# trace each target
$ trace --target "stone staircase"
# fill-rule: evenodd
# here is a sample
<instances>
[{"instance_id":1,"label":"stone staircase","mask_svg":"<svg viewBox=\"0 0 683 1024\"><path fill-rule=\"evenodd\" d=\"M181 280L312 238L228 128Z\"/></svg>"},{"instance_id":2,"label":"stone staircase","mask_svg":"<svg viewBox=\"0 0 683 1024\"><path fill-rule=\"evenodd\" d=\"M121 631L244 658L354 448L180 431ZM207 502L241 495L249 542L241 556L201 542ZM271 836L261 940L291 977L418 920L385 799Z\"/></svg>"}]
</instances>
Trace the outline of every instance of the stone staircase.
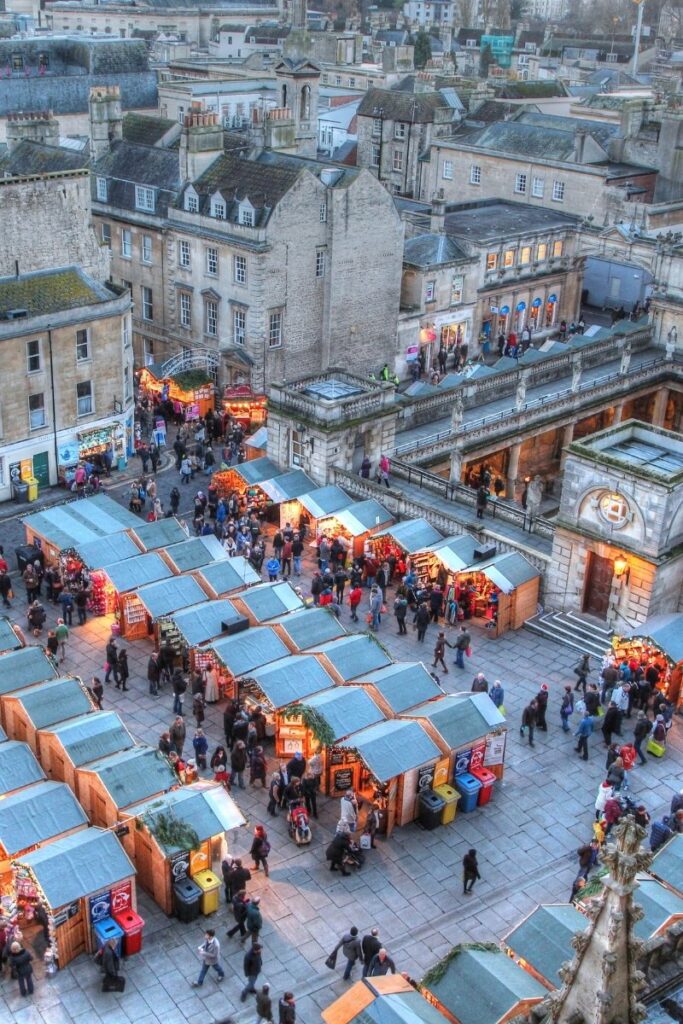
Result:
<instances>
[{"instance_id":1,"label":"stone staircase","mask_svg":"<svg viewBox=\"0 0 683 1024\"><path fill-rule=\"evenodd\" d=\"M536 615L525 623L525 629L574 649L580 653L587 653L601 662L606 651L611 647L612 631L606 626L591 618L573 613L549 612Z\"/></svg>"}]
</instances>

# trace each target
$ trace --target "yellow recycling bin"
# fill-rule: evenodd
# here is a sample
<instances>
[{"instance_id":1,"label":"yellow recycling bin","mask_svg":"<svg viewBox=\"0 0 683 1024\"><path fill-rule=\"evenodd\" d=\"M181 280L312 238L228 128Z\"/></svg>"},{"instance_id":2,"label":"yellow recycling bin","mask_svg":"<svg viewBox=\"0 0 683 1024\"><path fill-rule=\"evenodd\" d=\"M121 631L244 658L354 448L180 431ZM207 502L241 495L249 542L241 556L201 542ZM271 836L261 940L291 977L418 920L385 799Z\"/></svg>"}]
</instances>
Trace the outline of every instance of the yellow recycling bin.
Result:
<instances>
[{"instance_id":1,"label":"yellow recycling bin","mask_svg":"<svg viewBox=\"0 0 683 1024\"><path fill-rule=\"evenodd\" d=\"M207 915L215 912L219 909L219 897L221 885L221 881L218 876L209 869L205 869L194 875L192 879L202 892L200 903L200 910L203 915Z\"/></svg>"},{"instance_id":2,"label":"yellow recycling bin","mask_svg":"<svg viewBox=\"0 0 683 1024\"><path fill-rule=\"evenodd\" d=\"M442 825L448 824L454 820L456 815L458 802L460 798L460 793L451 786L447 784L442 785L434 788L434 792L438 794L444 801L445 806L442 815Z\"/></svg>"},{"instance_id":3,"label":"yellow recycling bin","mask_svg":"<svg viewBox=\"0 0 683 1024\"><path fill-rule=\"evenodd\" d=\"M32 476L27 478L25 482L28 486L28 501L31 502L36 501L38 497L38 488L39 482L37 478Z\"/></svg>"}]
</instances>

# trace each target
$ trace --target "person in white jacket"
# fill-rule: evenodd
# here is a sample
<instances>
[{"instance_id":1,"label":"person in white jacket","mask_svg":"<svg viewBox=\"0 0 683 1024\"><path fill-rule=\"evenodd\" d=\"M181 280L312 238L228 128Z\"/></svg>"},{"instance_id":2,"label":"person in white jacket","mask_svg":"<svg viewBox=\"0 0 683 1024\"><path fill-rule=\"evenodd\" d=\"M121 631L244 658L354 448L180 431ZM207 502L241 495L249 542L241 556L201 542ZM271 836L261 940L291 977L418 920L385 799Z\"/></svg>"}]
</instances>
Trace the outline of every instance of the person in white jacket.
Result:
<instances>
[{"instance_id":1,"label":"person in white jacket","mask_svg":"<svg viewBox=\"0 0 683 1024\"><path fill-rule=\"evenodd\" d=\"M595 816L597 822L601 817L603 815L606 802L613 794L613 788L607 781L603 781L599 786L595 802Z\"/></svg>"}]
</instances>

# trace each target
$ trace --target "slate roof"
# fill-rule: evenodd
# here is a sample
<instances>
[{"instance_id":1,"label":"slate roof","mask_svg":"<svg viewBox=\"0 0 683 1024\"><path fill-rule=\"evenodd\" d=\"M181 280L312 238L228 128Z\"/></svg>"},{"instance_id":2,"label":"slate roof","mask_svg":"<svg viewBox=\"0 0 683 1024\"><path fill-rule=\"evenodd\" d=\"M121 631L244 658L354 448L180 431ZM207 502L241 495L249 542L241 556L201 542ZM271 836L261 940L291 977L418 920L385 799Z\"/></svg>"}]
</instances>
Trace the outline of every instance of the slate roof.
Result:
<instances>
[{"instance_id":1,"label":"slate roof","mask_svg":"<svg viewBox=\"0 0 683 1024\"><path fill-rule=\"evenodd\" d=\"M255 586L235 596L234 600L242 603L254 617L257 622L263 622L277 617L285 613L301 609L303 603L290 584L286 582L266 583Z\"/></svg>"},{"instance_id":2,"label":"slate roof","mask_svg":"<svg viewBox=\"0 0 683 1024\"><path fill-rule=\"evenodd\" d=\"M265 44L276 43L287 38L290 32L290 26L284 26L256 25L247 29L245 36L245 42L250 42L256 44Z\"/></svg>"},{"instance_id":3,"label":"slate roof","mask_svg":"<svg viewBox=\"0 0 683 1024\"><path fill-rule=\"evenodd\" d=\"M170 119L128 112L124 115L122 128L124 142L154 147L158 146L163 138L173 129L178 129L174 134L179 134L180 126L178 122Z\"/></svg>"},{"instance_id":4,"label":"slate roof","mask_svg":"<svg viewBox=\"0 0 683 1024\"><path fill-rule=\"evenodd\" d=\"M459 749L485 737L488 733L505 725L505 719L486 693L472 693L445 696L438 700L429 702L404 713L404 717L428 719L451 750Z\"/></svg>"},{"instance_id":5,"label":"slate roof","mask_svg":"<svg viewBox=\"0 0 683 1024\"><path fill-rule=\"evenodd\" d=\"M355 679L365 679L370 672L390 664L391 660L382 648L370 634L356 633L318 645L314 652L325 656L344 681Z\"/></svg>"},{"instance_id":6,"label":"slate roof","mask_svg":"<svg viewBox=\"0 0 683 1024\"><path fill-rule=\"evenodd\" d=\"M566 227L578 223L578 217L556 210L508 201L494 199L470 204L463 204L455 209L448 210L445 219L445 229L447 234L479 244L499 241L501 237L509 238L526 234L535 234L541 231L559 227Z\"/></svg>"},{"instance_id":7,"label":"slate roof","mask_svg":"<svg viewBox=\"0 0 683 1024\"><path fill-rule=\"evenodd\" d=\"M135 210L135 184L157 188L155 215L164 216L169 204L173 201L181 185L178 152L152 146L136 144L126 141L114 141L108 152L93 165L92 196L94 201L98 202L96 192L96 177L107 178L107 198L106 205Z\"/></svg>"},{"instance_id":8,"label":"slate roof","mask_svg":"<svg viewBox=\"0 0 683 1024\"><path fill-rule=\"evenodd\" d=\"M46 728L51 725L95 711L94 707L80 681L75 678L58 678L24 690L11 694L24 708L30 721L36 729Z\"/></svg>"},{"instance_id":9,"label":"slate roof","mask_svg":"<svg viewBox=\"0 0 683 1024\"><path fill-rule=\"evenodd\" d=\"M228 556L226 551L214 535L194 537L166 548L166 553L180 572L187 572L215 562L225 560Z\"/></svg>"},{"instance_id":10,"label":"slate roof","mask_svg":"<svg viewBox=\"0 0 683 1024\"><path fill-rule=\"evenodd\" d=\"M337 485L328 485L315 489L302 496L298 499L301 505L309 512L312 517L317 519L341 509L348 507L350 500L349 496Z\"/></svg>"},{"instance_id":11,"label":"slate roof","mask_svg":"<svg viewBox=\"0 0 683 1024\"><path fill-rule=\"evenodd\" d=\"M465 120L468 125L475 124L485 124L496 123L519 114L519 105L493 99L489 99L481 102L478 106L468 113Z\"/></svg>"},{"instance_id":12,"label":"slate roof","mask_svg":"<svg viewBox=\"0 0 683 1024\"><path fill-rule=\"evenodd\" d=\"M667 884L679 894L683 895L683 835L676 834L656 853L649 870L652 875ZM0 749L0 755L5 748L4 744Z\"/></svg>"},{"instance_id":13,"label":"slate roof","mask_svg":"<svg viewBox=\"0 0 683 1024\"><path fill-rule=\"evenodd\" d=\"M19 176L41 175L72 171L88 167L88 153L58 146L50 146L24 139L11 150L6 152L0 160L0 175L4 178L10 175Z\"/></svg>"},{"instance_id":14,"label":"slate roof","mask_svg":"<svg viewBox=\"0 0 683 1024\"><path fill-rule=\"evenodd\" d=\"M226 220L235 222L238 218L239 202L247 198L255 209L254 220L256 227L264 225L279 202L294 184L299 174L299 169L263 164L254 160L245 160L231 154L225 154L216 159L204 174L192 183L199 197L199 212L203 213L210 203L210 197L219 191L226 204Z\"/></svg>"},{"instance_id":15,"label":"slate roof","mask_svg":"<svg viewBox=\"0 0 683 1024\"><path fill-rule=\"evenodd\" d=\"M499 86L495 86L497 98L506 99L548 98L568 95L567 91L561 82L557 80L544 80L542 81L512 82L507 82Z\"/></svg>"},{"instance_id":16,"label":"slate roof","mask_svg":"<svg viewBox=\"0 0 683 1024\"><path fill-rule=\"evenodd\" d=\"M84 714L46 730L57 738L73 765L77 767L133 747L135 741L116 712L103 711L96 714Z\"/></svg>"},{"instance_id":17,"label":"slate roof","mask_svg":"<svg viewBox=\"0 0 683 1024\"><path fill-rule=\"evenodd\" d=\"M139 554L140 550L127 533L121 532L110 536L105 539L98 539L76 544L75 551L89 569L97 569L129 558Z\"/></svg>"},{"instance_id":18,"label":"slate roof","mask_svg":"<svg viewBox=\"0 0 683 1024\"><path fill-rule=\"evenodd\" d=\"M558 129L543 128L518 121L494 122L483 129L455 134L454 141L465 146L472 146L509 156L524 156L529 159L548 159L567 162L574 162L574 135Z\"/></svg>"},{"instance_id":19,"label":"slate roof","mask_svg":"<svg viewBox=\"0 0 683 1024\"><path fill-rule=\"evenodd\" d=\"M139 518L105 494L101 494L65 505L54 506L28 516L23 521L34 532L59 550L74 548L76 544L99 540L102 545L102 550L105 554L108 549L103 539L140 525ZM155 526L160 524L146 524Z\"/></svg>"},{"instance_id":20,"label":"slate roof","mask_svg":"<svg viewBox=\"0 0 683 1024\"><path fill-rule=\"evenodd\" d=\"M385 700L394 714L399 714L418 704L443 696L443 691L421 662L414 663L399 663L390 665L364 676L362 682L372 684Z\"/></svg>"},{"instance_id":21,"label":"slate roof","mask_svg":"<svg viewBox=\"0 0 683 1024\"><path fill-rule=\"evenodd\" d=\"M169 790L178 784L177 777L171 768L167 759L152 747L136 747L129 750L117 752L109 756L88 764L85 770L98 776L118 808L123 808Z\"/></svg>"},{"instance_id":22,"label":"slate roof","mask_svg":"<svg viewBox=\"0 0 683 1024\"><path fill-rule=\"evenodd\" d=\"M521 967L500 951L494 951L460 948L458 955L448 962L439 980L430 981L428 976L426 987L450 1013L462 1024L479 1024L498 1021L507 1015L523 1000L544 998L547 994L547 989Z\"/></svg>"},{"instance_id":23,"label":"slate roof","mask_svg":"<svg viewBox=\"0 0 683 1024\"><path fill-rule=\"evenodd\" d=\"M153 550L187 540L187 534L176 518L169 518L150 523L141 524L138 519L132 531L147 551Z\"/></svg>"},{"instance_id":24,"label":"slate roof","mask_svg":"<svg viewBox=\"0 0 683 1024\"><path fill-rule=\"evenodd\" d=\"M468 40L476 40L477 47L480 43L481 37L485 34L483 29L465 28L460 28L456 37L457 42L463 46L466 46Z\"/></svg>"},{"instance_id":25,"label":"slate roof","mask_svg":"<svg viewBox=\"0 0 683 1024\"><path fill-rule=\"evenodd\" d=\"M403 262L408 265L425 268L466 260L470 258L463 248L453 238L443 234L423 234L407 239L404 244L404 253Z\"/></svg>"},{"instance_id":26,"label":"slate roof","mask_svg":"<svg viewBox=\"0 0 683 1024\"><path fill-rule=\"evenodd\" d=\"M29 787L0 801L0 846L11 856L86 824L88 820L85 813L68 786L63 783L46 781Z\"/></svg>"},{"instance_id":27,"label":"slate roof","mask_svg":"<svg viewBox=\"0 0 683 1024\"><path fill-rule=\"evenodd\" d=\"M204 783L198 783L174 790L161 797L137 804L129 808L129 812L139 816L154 818L161 813L170 813L179 820L191 826L196 831L200 842L246 824L244 817L235 803L222 786ZM167 855L177 851L177 847L160 845Z\"/></svg>"},{"instance_id":28,"label":"slate roof","mask_svg":"<svg viewBox=\"0 0 683 1024\"><path fill-rule=\"evenodd\" d=\"M439 109L451 110L450 106L439 92L420 93L414 94L385 89L371 88L364 95L358 108L358 116L380 117L392 121L404 121L412 123L433 123L435 111Z\"/></svg>"},{"instance_id":29,"label":"slate roof","mask_svg":"<svg viewBox=\"0 0 683 1024\"><path fill-rule=\"evenodd\" d=\"M33 752L26 743L11 740L0 743L0 796L41 781L45 780L45 775Z\"/></svg>"},{"instance_id":30,"label":"slate roof","mask_svg":"<svg viewBox=\"0 0 683 1024\"><path fill-rule=\"evenodd\" d=\"M385 720L385 716L369 695L366 689L361 686L342 686L329 689L307 698L302 702L308 707L314 708L325 720L333 731L335 741L341 740L360 730Z\"/></svg>"},{"instance_id":31,"label":"slate roof","mask_svg":"<svg viewBox=\"0 0 683 1024\"><path fill-rule=\"evenodd\" d=\"M522 123L544 128L557 129L573 134L578 130L587 132L605 149L610 140L620 134L620 124L559 115L547 114L540 111L523 110L521 114L515 119L517 123Z\"/></svg>"},{"instance_id":32,"label":"slate roof","mask_svg":"<svg viewBox=\"0 0 683 1024\"><path fill-rule=\"evenodd\" d=\"M173 576L173 572L157 552L150 552L145 554L139 553L132 557L102 567L117 592L123 593Z\"/></svg>"},{"instance_id":33,"label":"slate roof","mask_svg":"<svg viewBox=\"0 0 683 1024\"><path fill-rule=\"evenodd\" d=\"M36 646L29 646L24 648L4 653L0 659L0 695L9 693L30 686L48 679L55 678L58 674L52 663L47 657L42 647Z\"/></svg>"},{"instance_id":34,"label":"slate roof","mask_svg":"<svg viewBox=\"0 0 683 1024\"><path fill-rule=\"evenodd\" d=\"M241 633L212 642L208 647L235 678L253 672L254 669L288 656L290 652L284 643L270 626L252 627Z\"/></svg>"},{"instance_id":35,"label":"slate roof","mask_svg":"<svg viewBox=\"0 0 683 1024\"><path fill-rule=\"evenodd\" d=\"M17 277L0 278L0 317L3 312L15 309L26 309L29 317L45 315L111 301L119 297L103 284L95 281L76 266L55 270L39 271Z\"/></svg>"},{"instance_id":36,"label":"slate roof","mask_svg":"<svg viewBox=\"0 0 683 1024\"><path fill-rule=\"evenodd\" d=\"M140 588L137 593L138 597L147 612L153 620L170 614L175 611L209 600L198 582L191 576L177 576Z\"/></svg>"}]
</instances>

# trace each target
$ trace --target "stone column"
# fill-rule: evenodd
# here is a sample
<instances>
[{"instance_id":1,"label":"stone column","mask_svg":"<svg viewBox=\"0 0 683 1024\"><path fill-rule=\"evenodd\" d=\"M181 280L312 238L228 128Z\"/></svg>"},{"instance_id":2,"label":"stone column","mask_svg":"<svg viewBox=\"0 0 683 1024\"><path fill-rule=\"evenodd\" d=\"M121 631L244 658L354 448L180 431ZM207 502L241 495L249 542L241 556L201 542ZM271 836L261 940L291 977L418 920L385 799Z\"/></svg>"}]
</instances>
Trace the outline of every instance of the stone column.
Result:
<instances>
[{"instance_id":1,"label":"stone column","mask_svg":"<svg viewBox=\"0 0 683 1024\"><path fill-rule=\"evenodd\" d=\"M462 457L459 451L452 450L450 457L450 463L449 478L450 482L455 483L461 482L462 476Z\"/></svg>"},{"instance_id":2,"label":"stone column","mask_svg":"<svg viewBox=\"0 0 683 1024\"><path fill-rule=\"evenodd\" d=\"M573 392L577 392L581 383L582 367L582 357L580 353L575 353L571 359L572 378L571 385L571 389Z\"/></svg>"},{"instance_id":3,"label":"stone column","mask_svg":"<svg viewBox=\"0 0 683 1024\"><path fill-rule=\"evenodd\" d=\"M664 427L665 418L669 397L669 388L662 388L656 394L653 412L652 421L653 426Z\"/></svg>"},{"instance_id":4,"label":"stone column","mask_svg":"<svg viewBox=\"0 0 683 1024\"><path fill-rule=\"evenodd\" d=\"M513 444L509 449L506 488L506 495L509 500L515 500L516 494L516 486L522 442Z\"/></svg>"},{"instance_id":5,"label":"stone column","mask_svg":"<svg viewBox=\"0 0 683 1024\"><path fill-rule=\"evenodd\" d=\"M563 472L567 456L566 448L572 443L574 430L574 422L566 425L563 429L562 444L562 448L560 460L560 471Z\"/></svg>"},{"instance_id":6,"label":"stone column","mask_svg":"<svg viewBox=\"0 0 683 1024\"><path fill-rule=\"evenodd\" d=\"M625 403L626 402L622 400L614 405L612 412L613 412L612 419L612 425L618 424L622 421Z\"/></svg>"},{"instance_id":7,"label":"stone column","mask_svg":"<svg viewBox=\"0 0 683 1024\"><path fill-rule=\"evenodd\" d=\"M518 377L515 401L515 408L517 412L521 411L524 407L527 387L527 375L523 370Z\"/></svg>"},{"instance_id":8,"label":"stone column","mask_svg":"<svg viewBox=\"0 0 683 1024\"><path fill-rule=\"evenodd\" d=\"M463 420L464 407L463 396L461 392L457 392L451 412L451 432L456 433L459 429Z\"/></svg>"},{"instance_id":9,"label":"stone column","mask_svg":"<svg viewBox=\"0 0 683 1024\"><path fill-rule=\"evenodd\" d=\"M624 342L621 356L620 373L625 375L629 370L632 352L631 342L628 340Z\"/></svg>"}]
</instances>

